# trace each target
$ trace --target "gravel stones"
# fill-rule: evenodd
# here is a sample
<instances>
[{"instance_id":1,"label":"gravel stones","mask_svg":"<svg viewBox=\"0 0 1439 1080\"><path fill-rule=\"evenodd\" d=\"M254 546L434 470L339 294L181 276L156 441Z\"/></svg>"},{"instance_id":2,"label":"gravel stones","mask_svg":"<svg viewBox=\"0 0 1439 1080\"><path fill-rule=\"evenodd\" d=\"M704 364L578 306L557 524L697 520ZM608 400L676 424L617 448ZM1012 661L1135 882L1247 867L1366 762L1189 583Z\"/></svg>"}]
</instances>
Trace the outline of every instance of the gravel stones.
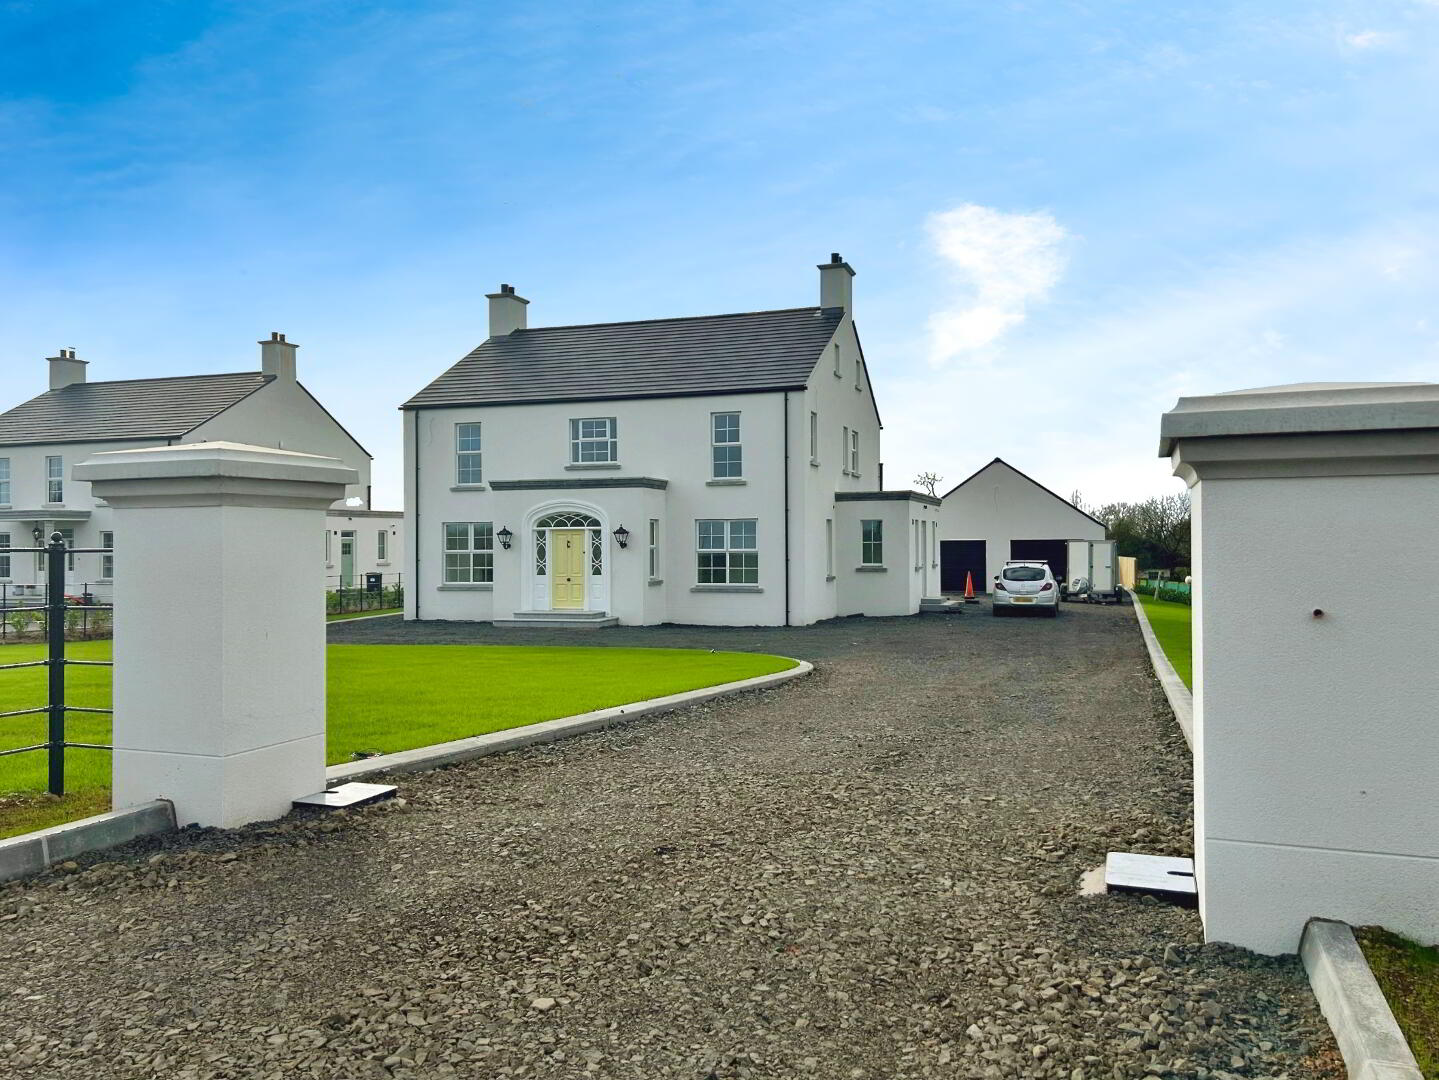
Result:
<instances>
[{"instance_id":1,"label":"gravel stones","mask_svg":"<svg viewBox=\"0 0 1439 1080\"><path fill-rule=\"evenodd\" d=\"M1151 675L1133 618L1125 610L1068 607L1058 621L969 619L843 620L812 629L596 632L585 640L756 648L816 659L820 669L807 680L564 742L402 778L406 798L349 813L310 813L237 831L195 830L145 840L0 891L0 1074L18 1079L154 1077L206 1080L479 1077L747 1078L1108 1077L1331 1077L1343 1075L1298 963L1202 943L1197 914L1143 897L1078 897L1076 880L1110 848L1189 852L1188 753ZM448 627L443 631L482 638L485 628Z\"/></svg>"}]
</instances>

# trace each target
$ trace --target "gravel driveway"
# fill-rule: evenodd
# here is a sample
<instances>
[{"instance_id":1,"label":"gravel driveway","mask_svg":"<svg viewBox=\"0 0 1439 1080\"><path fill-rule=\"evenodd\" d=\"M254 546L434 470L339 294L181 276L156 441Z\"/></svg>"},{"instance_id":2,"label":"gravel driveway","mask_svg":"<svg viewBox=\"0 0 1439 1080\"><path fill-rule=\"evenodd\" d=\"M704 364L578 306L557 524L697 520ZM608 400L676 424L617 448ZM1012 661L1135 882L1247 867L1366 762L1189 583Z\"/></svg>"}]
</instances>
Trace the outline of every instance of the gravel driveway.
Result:
<instances>
[{"instance_id":1,"label":"gravel driveway","mask_svg":"<svg viewBox=\"0 0 1439 1080\"><path fill-rule=\"evenodd\" d=\"M124 1077L365 1080L388 1077L823 1078L1010 1077L1337 1077L1343 1074L1298 964L1201 944L1197 914L1145 899L1076 896L1076 880L1110 849L1189 851L1188 751L1148 670L1132 611L1068 606L1059 621L965 616L843 621L802 630L638 629L568 634L378 621L336 624L332 641L552 641L763 649L816 660L818 672L793 684L567 742L401 779L405 803L224 833L186 833L0 891L0 1074L8 1078Z\"/></svg>"}]
</instances>

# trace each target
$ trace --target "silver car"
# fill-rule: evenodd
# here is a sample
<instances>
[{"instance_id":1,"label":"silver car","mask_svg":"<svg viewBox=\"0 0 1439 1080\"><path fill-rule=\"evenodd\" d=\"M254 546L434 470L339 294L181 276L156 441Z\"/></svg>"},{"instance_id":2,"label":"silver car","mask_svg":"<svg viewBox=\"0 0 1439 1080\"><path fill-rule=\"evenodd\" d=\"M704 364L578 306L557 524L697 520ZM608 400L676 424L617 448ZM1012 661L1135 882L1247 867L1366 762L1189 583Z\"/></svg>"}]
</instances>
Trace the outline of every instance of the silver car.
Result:
<instances>
[{"instance_id":1,"label":"silver car","mask_svg":"<svg viewBox=\"0 0 1439 1080\"><path fill-rule=\"evenodd\" d=\"M1013 609L1031 609L1043 612L1053 619L1059 612L1060 589L1047 563L1038 561L1009 561L995 579L992 591L992 614L997 617Z\"/></svg>"}]
</instances>

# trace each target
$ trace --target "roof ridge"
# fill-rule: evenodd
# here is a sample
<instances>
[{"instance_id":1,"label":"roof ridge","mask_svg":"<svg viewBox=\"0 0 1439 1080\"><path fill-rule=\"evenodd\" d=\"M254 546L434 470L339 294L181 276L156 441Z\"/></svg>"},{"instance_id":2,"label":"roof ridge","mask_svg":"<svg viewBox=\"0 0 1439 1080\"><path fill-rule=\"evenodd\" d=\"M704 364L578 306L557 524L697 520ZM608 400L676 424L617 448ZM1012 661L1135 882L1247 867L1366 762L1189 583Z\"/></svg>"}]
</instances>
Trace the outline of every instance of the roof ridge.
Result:
<instances>
[{"instance_id":1,"label":"roof ridge","mask_svg":"<svg viewBox=\"0 0 1439 1080\"><path fill-rule=\"evenodd\" d=\"M816 305L805 305L783 309L772 309L704 315L664 317L660 318L576 324L563 324L551 326L529 327L515 333L526 333L550 330L583 329L612 326L617 327L684 321L688 322L714 320L755 315L784 314L806 311L821 313L827 310L843 310L838 308L829 309Z\"/></svg>"},{"instance_id":2,"label":"roof ridge","mask_svg":"<svg viewBox=\"0 0 1439 1080\"><path fill-rule=\"evenodd\" d=\"M67 386L45 391L39 397L56 389L63 390L75 387L125 385L144 382L173 381L192 379L225 378L246 375L264 376L264 371L246 371L167 376L156 376L119 380L101 380L72 383Z\"/></svg>"}]
</instances>

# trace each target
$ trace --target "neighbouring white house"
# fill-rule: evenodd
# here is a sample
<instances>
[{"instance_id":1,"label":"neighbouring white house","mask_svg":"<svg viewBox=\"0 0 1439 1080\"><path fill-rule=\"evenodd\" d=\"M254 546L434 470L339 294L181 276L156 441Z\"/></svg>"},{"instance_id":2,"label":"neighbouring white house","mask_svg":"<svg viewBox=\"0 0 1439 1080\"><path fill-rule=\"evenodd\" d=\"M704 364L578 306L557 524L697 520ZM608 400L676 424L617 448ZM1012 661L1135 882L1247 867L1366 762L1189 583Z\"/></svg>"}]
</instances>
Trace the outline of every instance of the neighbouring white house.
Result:
<instances>
[{"instance_id":1,"label":"neighbouring white house","mask_svg":"<svg viewBox=\"0 0 1439 1080\"><path fill-rule=\"evenodd\" d=\"M1040 559L1048 561L1057 580L1068 580L1069 540L1102 541L1108 535L1104 524L997 457L943 495L938 514L940 539L941 587L946 593L963 591L967 574L971 575L976 592L989 591L991 583L1010 559Z\"/></svg>"},{"instance_id":2,"label":"neighbouring white house","mask_svg":"<svg viewBox=\"0 0 1439 1080\"><path fill-rule=\"evenodd\" d=\"M42 557L30 553L7 554L7 548L31 548L58 529L74 547L116 549L111 508L91 495L89 483L72 479L71 467L100 452L184 443L231 442L305 452L339 459L360 474L328 516L326 532L327 585L362 584L364 572L398 573L403 565L400 513L371 510L369 485L371 456L296 379L296 345L277 333L262 342L259 371L93 382L86 379L87 364L70 348L49 359L49 390L0 415L0 583L8 594L43 585ZM66 589L107 597L118 559L123 572L124 552L76 555L67 560Z\"/></svg>"},{"instance_id":3,"label":"neighbouring white house","mask_svg":"<svg viewBox=\"0 0 1439 1080\"><path fill-rule=\"evenodd\" d=\"M906 615L938 591L937 500L913 491L881 491L880 421L851 309L853 269L836 254L820 268L819 305L736 314L529 329L526 301L507 284L489 296L489 337L404 405L406 460L405 526L412 567L406 592L406 618L581 625L629 624L800 625L841 615Z\"/></svg>"}]
</instances>

